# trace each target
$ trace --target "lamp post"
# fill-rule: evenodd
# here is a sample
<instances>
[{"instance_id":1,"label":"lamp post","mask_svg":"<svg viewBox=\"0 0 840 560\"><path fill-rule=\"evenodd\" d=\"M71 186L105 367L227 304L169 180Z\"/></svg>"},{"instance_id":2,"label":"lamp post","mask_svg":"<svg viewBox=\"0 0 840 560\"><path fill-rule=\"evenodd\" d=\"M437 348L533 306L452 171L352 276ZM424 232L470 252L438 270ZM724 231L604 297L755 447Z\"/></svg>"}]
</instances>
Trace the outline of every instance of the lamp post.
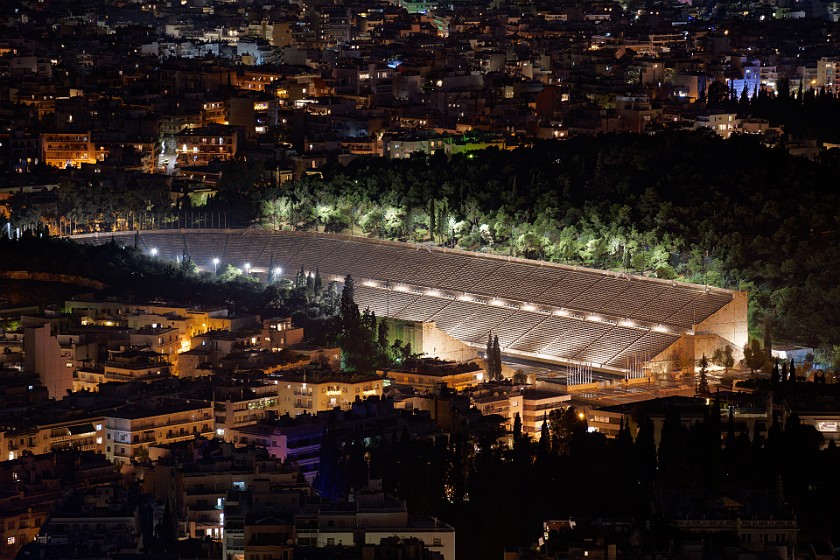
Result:
<instances>
[{"instance_id":1,"label":"lamp post","mask_svg":"<svg viewBox=\"0 0 840 560\"><path fill-rule=\"evenodd\" d=\"M246 275L250 275L251 268L251 264L249 263L245 263L244 267L245 269Z\"/></svg>"},{"instance_id":2,"label":"lamp post","mask_svg":"<svg viewBox=\"0 0 840 560\"><path fill-rule=\"evenodd\" d=\"M214 270L214 275L217 274L217 267L219 263L220 262L218 258L214 258L212 262L213 262Z\"/></svg>"},{"instance_id":3,"label":"lamp post","mask_svg":"<svg viewBox=\"0 0 840 560\"><path fill-rule=\"evenodd\" d=\"M153 258L157 256L158 252L158 249L156 248L152 248L150 251L150 253Z\"/></svg>"}]
</instances>

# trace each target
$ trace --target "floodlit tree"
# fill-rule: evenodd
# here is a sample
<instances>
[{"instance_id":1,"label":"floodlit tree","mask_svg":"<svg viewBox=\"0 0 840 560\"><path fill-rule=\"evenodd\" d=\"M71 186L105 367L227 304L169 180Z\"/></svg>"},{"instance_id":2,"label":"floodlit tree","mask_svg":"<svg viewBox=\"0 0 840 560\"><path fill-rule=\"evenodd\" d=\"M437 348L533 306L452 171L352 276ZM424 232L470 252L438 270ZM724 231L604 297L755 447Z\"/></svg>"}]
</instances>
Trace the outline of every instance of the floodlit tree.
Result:
<instances>
[{"instance_id":1,"label":"floodlit tree","mask_svg":"<svg viewBox=\"0 0 840 560\"><path fill-rule=\"evenodd\" d=\"M700 366L698 387L697 391L700 396L709 396L710 393L707 375L709 361L704 353L698 363L699 368Z\"/></svg>"},{"instance_id":2,"label":"floodlit tree","mask_svg":"<svg viewBox=\"0 0 840 560\"><path fill-rule=\"evenodd\" d=\"M304 267L302 264L299 270L296 275L295 284L295 288L301 290L306 288L307 276L304 269Z\"/></svg>"},{"instance_id":3,"label":"floodlit tree","mask_svg":"<svg viewBox=\"0 0 840 560\"><path fill-rule=\"evenodd\" d=\"M716 365L724 368L726 374L730 368L734 366L734 359L732 347L726 344L723 348L719 348L714 351L712 359L712 362Z\"/></svg>"},{"instance_id":4,"label":"floodlit tree","mask_svg":"<svg viewBox=\"0 0 840 560\"><path fill-rule=\"evenodd\" d=\"M313 287L315 296L320 297L323 292L323 282L318 268L316 267L314 278L314 283Z\"/></svg>"},{"instance_id":5,"label":"floodlit tree","mask_svg":"<svg viewBox=\"0 0 840 560\"><path fill-rule=\"evenodd\" d=\"M744 348L744 363L750 370L753 373L764 365L766 361L766 353L761 347L757 339L752 339Z\"/></svg>"}]
</instances>

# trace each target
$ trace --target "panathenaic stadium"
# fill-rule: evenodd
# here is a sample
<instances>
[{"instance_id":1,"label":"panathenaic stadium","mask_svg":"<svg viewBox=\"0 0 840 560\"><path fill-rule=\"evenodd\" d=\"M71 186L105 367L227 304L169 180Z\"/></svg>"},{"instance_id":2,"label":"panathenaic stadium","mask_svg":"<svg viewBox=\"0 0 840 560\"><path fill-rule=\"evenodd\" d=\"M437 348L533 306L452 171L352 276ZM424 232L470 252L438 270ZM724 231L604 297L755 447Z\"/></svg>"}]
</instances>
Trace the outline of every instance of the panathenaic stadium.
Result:
<instances>
[{"instance_id":1,"label":"panathenaic stadium","mask_svg":"<svg viewBox=\"0 0 840 560\"><path fill-rule=\"evenodd\" d=\"M157 258L176 260L187 254L202 270L213 270L213 260L243 268L248 262L251 273L266 279L270 265L282 269L282 275L292 279L301 266L308 271L319 270L325 282L352 275L356 283L355 299L361 309L368 307L378 316L392 319L392 329L416 351L445 359L466 360L485 347L489 332L498 335L503 355L554 364L584 365L598 371L623 375L643 364L646 371L662 371L682 367L729 344L738 357L747 341L747 293L571 266L401 243L327 234L249 229L245 230L152 230L139 232L139 247L146 252L156 251ZM125 246L135 243L135 232L76 235L77 242L100 244L113 240Z\"/></svg>"}]
</instances>

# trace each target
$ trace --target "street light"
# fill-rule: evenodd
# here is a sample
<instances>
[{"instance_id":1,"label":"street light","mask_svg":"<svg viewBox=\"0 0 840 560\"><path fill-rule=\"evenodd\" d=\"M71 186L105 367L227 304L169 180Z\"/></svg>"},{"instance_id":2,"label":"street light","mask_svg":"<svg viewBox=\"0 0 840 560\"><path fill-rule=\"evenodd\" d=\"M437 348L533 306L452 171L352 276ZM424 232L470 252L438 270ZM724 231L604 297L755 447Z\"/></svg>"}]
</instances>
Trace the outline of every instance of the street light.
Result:
<instances>
[{"instance_id":1,"label":"street light","mask_svg":"<svg viewBox=\"0 0 840 560\"><path fill-rule=\"evenodd\" d=\"M275 281L280 279L280 277L282 273L282 268L280 267L276 267L273 269L273 273Z\"/></svg>"},{"instance_id":2,"label":"street light","mask_svg":"<svg viewBox=\"0 0 840 560\"><path fill-rule=\"evenodd\" d=\"M246 272L246 275L249 275L250 273L251 268L251 264L249 263L245 263L244 267Z\"/></svg>"},{"instance_id":3,"label":"street light","mask_svg":"<svg viewBox=\"0 0 840 560\"><path fill-rule=\"evenodd\" d=\"M156 257L158 253L158 249L156 248L152 248L150 252L150 253L152 257Z\"/></svg>"},{"instance_id":4,"label":"street light","mask_svg":"<svg viewBox=\"0 0 840 560\"><path fill-rule=\"evenodd\" d=\"M214 274L218 273L217 272L217 267L220 261L218 258L214 258L212 262L213 262L214 268Z\"/></svg>"}]
</instances>

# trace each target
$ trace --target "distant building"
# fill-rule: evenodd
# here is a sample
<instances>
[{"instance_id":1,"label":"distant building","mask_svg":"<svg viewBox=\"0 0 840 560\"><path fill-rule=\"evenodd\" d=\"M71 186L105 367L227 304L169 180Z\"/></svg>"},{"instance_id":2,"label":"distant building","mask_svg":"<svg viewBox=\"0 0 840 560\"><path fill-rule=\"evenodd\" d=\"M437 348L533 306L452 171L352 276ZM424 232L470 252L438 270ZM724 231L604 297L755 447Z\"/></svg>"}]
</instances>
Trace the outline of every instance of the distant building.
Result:
<instances>
[{"instance_id":1,"label":"distant building","mask_svg":"<svg viewBox=\"0 0 840 560\"><path fill-rule=\"evenodd\" d=\"M383 388L383 379L376 375L355 374L314 369L284 372L278 380L279 413L294 416L302 414L315 414L321 411L331 410L337 407L348 411L357 399L364 399L371 396L382 396Z\"/></svg>"},{"instance_id":2,"label":"distant building","mask_svg":"<svg viewBox=\"0 0 840 560\"><path fill-rule=\"evenodd\" d=\"M175 399L158 399L149 403L128 405L106 413L106 456L111 460L127 461L137 456L140 448L203 437L211 438L215 435L214 410L210 402Z\"/></svg>"},{"instance_id":3,"label":"distant building","mask_svg":"<svg viewBox=\"0 0 840 560\"><path fill-rule=\"evenodd\" d=\"M484 415L496 414L505 418L507 430L512 430L515 417L519 415L522 426L522 433L536 438L540 434L544 420L555 410L566 410L570 405L571 395L545 390L491 383L472 393L471 398L472 404Z\"/></svg>"},{"instance_id":4,"label":"distant building","mask_svg":"<svg viewBox=\"0 0 840 560\"><path fill-rule=\"evenodd\" d=\"M260 343L262 348L276 352L296 345L302 342L304 334L304 329L294 326L290 317L282 318L271 318L262 320L262 327Z\"/></svg>"},{"instance_id":5,"label":"distant building","mask_svg":"<svg viewBox=\"0 0 840 560\"><path fill-rule=\"evenodd\" d=\"M317 474L320 462L321 442L326 423L324 420L314 417L300 417L293 419L283 416L271 422L240 426L225 431L225 438L241 445L254 445L265 448L270 455L286 463L294 464L310 483Z\"/></svg>"},{"instance_id":6,"label":"distant building","mask_svg":"<svg viewBox=\"0 0 840 560\"><path fill-rule=\"evenodd\" d=\"M438 384L443 384L452 389L459 390L478 385L485 380L485 372L478 364L470 362L466 363L460 363L440 360L435 358L422 358L404 362L401 367L387 370L379 373L391 378L393 382L398 384L409 385L420 391L435 389Z\"/></svg>"},{"instance_id":7,"label":"distant building","mask_svg":"<svg viewBox=\"0 0 840 560\"><path fill-rule=\"evenodd\" d=\"M94 164L104 159L104 153L98 153L91 137L90 131L82 133L45 133L41 137L42 160L46 165L60 168L79 167L83 164Z\"/></svg>"},{"instance_id":8,"label":"distant building","mask_svg":"<svg viewBox=\"0 0 840 560\"><path fill-rule=\"evenodd\" d=\"M215 160L226 161L233 159L238 151L241 129L237 127L215 124L197 128L183 130L175 135L176 145L176 151L181 166L205 165Z\"/></svg>"},{"instance_id":9,"label":"distant building","mask_svg":"<svg viewBox=\"0 0 840 560\"><path fill-rule=\"evenodd\" d=\"M100 384L108 382L118 382L123 383L135 381L150 383L169 376L170 372L170 365L165 355L149 350L126 349L118 351L109 351L109 356L103 367L95 368L80 368L74 373L73 391L84 391L97 392Z\"/></svg>"},{"instance_id":10,"label":"distant building","mask_svg":"<svg viewBox=\"0 0 840 560\"><path fill-rule=\"evenodd\" d=\"M728 113L716 113L718 114L700 115L696 116L693 127L695 130L703 128L710 129L725 139L730 137L737 127L737 115Z\"/></svg>"},{"instance_id":11,"label":"distant building","mask_svg":"<svg viewBox=\"0 0 840 560\"><path fill-rule=\"evenodd\" d=\"M62 350L57 338L52 332L53 326L51 322L45 320L41 325L24 327L24 365L26 370L37 373L43 384L47 389L51 398L60 399L73 389L73 377L74 363L62 361Z\"/></svg>"},{"instance_id":12,"label":"distant building","mask_svg":"<svg viewBox=\"0 0 840 560\"><path fill-rule=\"evenodd\" d=\"M822 57L817 63L816 83L810 84L816 90L824 89L834 95L840 95L840 58L834 57Z\"/></svg>"}]
</instances>

